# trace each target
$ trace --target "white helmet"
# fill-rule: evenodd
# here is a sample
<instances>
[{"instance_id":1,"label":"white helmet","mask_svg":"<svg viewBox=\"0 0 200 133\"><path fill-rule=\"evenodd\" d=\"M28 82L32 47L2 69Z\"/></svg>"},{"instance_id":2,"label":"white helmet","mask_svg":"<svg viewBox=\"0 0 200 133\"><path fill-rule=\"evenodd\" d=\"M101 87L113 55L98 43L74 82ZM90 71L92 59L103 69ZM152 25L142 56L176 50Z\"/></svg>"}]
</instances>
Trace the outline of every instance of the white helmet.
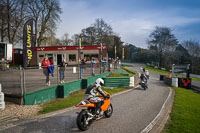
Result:
<instances>
[{"instance_id":1,"label":"white helmet","mask_svg":"<svg viewBox=\"0 0 200 133\"><path fill-rule=\"evenodd\" d=\"M96 85L98 86L102 86L104 84L104 80L100 78L99 77L96 81Z\"/></svg>"}]
</instances>

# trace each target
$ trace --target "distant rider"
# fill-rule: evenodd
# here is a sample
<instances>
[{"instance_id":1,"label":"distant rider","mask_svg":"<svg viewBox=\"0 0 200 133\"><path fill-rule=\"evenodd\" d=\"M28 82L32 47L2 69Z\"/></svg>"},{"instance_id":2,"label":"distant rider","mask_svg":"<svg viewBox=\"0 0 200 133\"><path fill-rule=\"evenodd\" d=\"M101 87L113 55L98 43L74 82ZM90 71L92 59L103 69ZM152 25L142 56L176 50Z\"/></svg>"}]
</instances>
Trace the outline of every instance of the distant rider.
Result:
<instances>
[{"instance_id":1,"label":"distant rider","mask_svg":"<svg viewBox=\"0 0 200 133\"><path fill-rule=\"evenodd\" d=\"M147 83L147 78L145 74L143 73L142 72L140 77L141 81L140 84L143 80L144 81Z\"/></svg>"},{"instance_id":2,"label":"distant rider","mask_svg":"<svg viewBox=\"0 0 200 133\"><path fill-rule=\"evenodd\" d=\"M97 93L99 93L105 98L109 98L109 95L104 94L106 93L101 89L101 87L104 83L104 80L100 78L98 78L95 83L89 86L86 91L84 97L84 99L86 99L93 103L96 103L96 110L97 108L96 113L96 115L100 115L99 114L103 115L103 111L101 111L101 105L103 105L104 101L104 100L98 97L97 98Z\"/></svg>"}]
</instances>

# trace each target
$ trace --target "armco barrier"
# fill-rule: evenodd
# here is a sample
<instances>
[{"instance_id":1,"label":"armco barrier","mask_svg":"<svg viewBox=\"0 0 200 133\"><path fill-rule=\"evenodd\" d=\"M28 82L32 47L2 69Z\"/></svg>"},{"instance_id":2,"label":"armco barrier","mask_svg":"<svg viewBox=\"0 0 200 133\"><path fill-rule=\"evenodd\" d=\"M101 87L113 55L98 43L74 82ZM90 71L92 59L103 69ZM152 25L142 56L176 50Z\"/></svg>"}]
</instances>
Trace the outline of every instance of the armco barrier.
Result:
<instances>
[{"instance_id":1,"label":"armco barrier","mask_svg":"<svg viewBox=\"0 0 200 133\"><path fill-rule=\"evenodd\" d=\"M102 79L104 79L104 85L107 87L129 87L130 83L130 78L128 77L107 77Z\"/></svg>"},{"instance_id":2,"label":"armco barrier","mask_svg":"<svg viewBox=\"0 0 200 133\"><path fill-rule=\"evenodd\" d=\"M85 86L82 87L85 88L86 88L91 84L95 82L97 78L104 78L109 75L109 72L106 73L92 77L90 77L88 78Z\"/></svg>"},{"instance_id":3,"label":"armco barrier","mask_svg":"<svg viewBox=\"0 0 200 133\"><path fill-rule=\"evenodd\" d=\"M29 93L24 94L24 105L31 105L43 103L51 100L56 99L57 86L52 86L54 87L44 88L46 89L36 91Z\"/></svg>"},{"instance_id":4,"label":"armco barrier","mask_svg":"<svg viewBox=\"0 0 200 133\"><path fill-rule=\"evenodd\" d=\"M165 77L164 80L164 81L167 85L172 86L172 78Z\"/></svg>"},{"instance_id":5,"label":"armco barrier","mask_svg":"<svg viewBox=\"0 0 200 133\"><path fill-rule=\"evenodd\" d=\"M29 93L24 94L24 105L31 105L38 104L53 100L57 98L62 98L66 97L71 93L75 91L80 90L87 87L88 86L93 83L94 83L97 78L107 77L105 76L109 75L109 71L108 73L101 74L93 77L89 77L88 79L84 79L76 81L63 84L62 85L54 86L40 90Z\"/></svg>"}]
</instances>

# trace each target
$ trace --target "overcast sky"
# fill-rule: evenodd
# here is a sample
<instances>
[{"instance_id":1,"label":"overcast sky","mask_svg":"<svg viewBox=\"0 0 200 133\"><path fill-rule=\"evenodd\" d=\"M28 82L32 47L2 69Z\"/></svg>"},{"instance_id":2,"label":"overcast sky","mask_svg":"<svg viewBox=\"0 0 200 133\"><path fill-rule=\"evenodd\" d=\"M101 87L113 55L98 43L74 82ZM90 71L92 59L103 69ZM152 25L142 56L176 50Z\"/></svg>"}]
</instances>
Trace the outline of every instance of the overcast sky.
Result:
<instances>
[{"instance_id":1,"label":"overcast sky","mask_svg":"<svg viewBox=\"0 0 200 133\"><path fill-rule=\"evenodd\" d=\"M96 18L101 18L114 29L112 30L117 33L125 43L130 43L136 46L145 48L147 47L146 40L149 34L154 30L155 26L165 26L171 28L173 32L179 41L180 42L191 39L196 41L200 41L200 0L61 0L60 2L63 13L62 12L61 19L62 21L58 24L58 28L56 32L56 37L60 38L66 33L70 34L70 38L73 34L81 33L81 29L89 27L93 23L94 23Z\"/></svg>"}]
</instances>

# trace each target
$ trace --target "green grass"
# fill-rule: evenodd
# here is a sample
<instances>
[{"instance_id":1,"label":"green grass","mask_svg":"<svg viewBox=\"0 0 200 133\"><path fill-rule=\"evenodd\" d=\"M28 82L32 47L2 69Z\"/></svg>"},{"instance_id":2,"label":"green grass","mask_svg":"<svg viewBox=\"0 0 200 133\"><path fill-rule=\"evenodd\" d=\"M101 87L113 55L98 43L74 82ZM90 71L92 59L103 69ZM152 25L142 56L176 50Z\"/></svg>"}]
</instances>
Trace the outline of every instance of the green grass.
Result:
<instances>
[{"instance_id":1,"label":"green grass","mask_svg":"<svg viewBox=\"0 0 200 133\"><path fill-rule=\"evenodd\" d=\"M122 64L123 67L133 67L133 65L126 65Z\"/></svg>"},{"instance_id":2,"label":"green grass","mask_svg":"<svg viewBox=\"0 0 200 133\"><path fill-rule=\"evenodd\" d=\"M131 70L124 67L122 68L124 69L118 69L114 72L116 73L111 73L107 76L110 77L131 77L135 74L132 74L137 72L132 70ZM130 71L134 73L132 73L128 72ZM122 75L124 74L129 74L127 75ZM127 72L127 70L128 70L128 71Z\"/></svg>"},{"instance_id":3,"label":"green grass","mask_svg":"<svg viewBox=\"0 0 200 133\"><path fill-rule=\"evenodd\" d=\"M151 67L147 66L146 65L145 69L150 71L153 72L158 73L162 75L166 75L170 72L162 70Z\"/></svg>"},{"instance_id":4,"label":"green grass","mask_svg":"<svg viewBox=\"0 0 200 133\"><path fill-rule=\"evenodd\" d=\"M40 106L43 108L39 111L39 114L43 114L59 110L74 106L80 102L82 100L83 100L84 95L85 91L86 90L83 90L75 92L68 97L67 98L59 99L46 103ZM126 90L128 88L119 88L111 89L107 89L103 87L101 88L106 91L111 94L111 95L116 93L122 91Z\"/></svg>"},{"instance_id":5,"label":"green grass","mask_svg":"<svg viewBox=\"0 0 200 133\"><path fill-rule=\"evenodd\" d=\"M57 99L53 101L46 103L42 105L42 109L39 112L39 114L43 114L59 110L66 108L71 107L79 103L83 98L85 91L86 90L80 90L82 91L77 91L77 92L72 94L66 98L62 99Z\"/></svg>"},{"instance_id":6,"label":"green grass","mask_svg":"<svg viewBox=\"0 0 200 133\"><path fill-rule=\"evenodd\" d=\"M172 111L170 115L171 116L171 120L169 122L166 126L164 130L167 133L200 133L200 127L199 129L200 123L200 95L186 89L180 88L174 88L176 92L174 102Z\"/></svg>"},{"instance_id":7,"label":"green grass","mask_svg":"<svg viewBox=\"0 0 200 133\"><path fill-rule=\"evenodd\" d=\"M127 77L129 76L122 75L119 73L111 73L107 76L110 77Z\"/></svg>"},{"instance_id":8,"label":"green grass","mask_svg":"<svg viewBox=\"0 0 200 133\"><path fill-rule=\"evenodd\" d=\"M130 74L132 75L130 77L134 75L134 74L128 72L129 70L130 71L136 74L138 72L131 69L129 69L125 67L122 68L126 70L123 70ZM127 70L128 70L128 71L127 71Z\"/></svg>"},{"instance_id":9,"label":"green grass","mask_svg":"<svg viewBox=\"0 0 200 133\"><path fill-rule=\"evenodd\" d=\"M162 70L151 67L147 66L146 65L145 69L150 71L153 72L158 73L162 75L166 75L170 72ZM191 79L196 81L200 81L200 78L190 77ZM185 75L178 74L177 76L180 77L185 77Z\"/></svg>"},{"instance_id":10,"label":"green grass","mask_svg":"<svg viewBox=\"0 0 200 133\"><path fill-rule=\"evenodd\" d=\"M193 79L191 80L199 81L200 83L200 78L190 77Z\"/></svg>"}]
</instances>

